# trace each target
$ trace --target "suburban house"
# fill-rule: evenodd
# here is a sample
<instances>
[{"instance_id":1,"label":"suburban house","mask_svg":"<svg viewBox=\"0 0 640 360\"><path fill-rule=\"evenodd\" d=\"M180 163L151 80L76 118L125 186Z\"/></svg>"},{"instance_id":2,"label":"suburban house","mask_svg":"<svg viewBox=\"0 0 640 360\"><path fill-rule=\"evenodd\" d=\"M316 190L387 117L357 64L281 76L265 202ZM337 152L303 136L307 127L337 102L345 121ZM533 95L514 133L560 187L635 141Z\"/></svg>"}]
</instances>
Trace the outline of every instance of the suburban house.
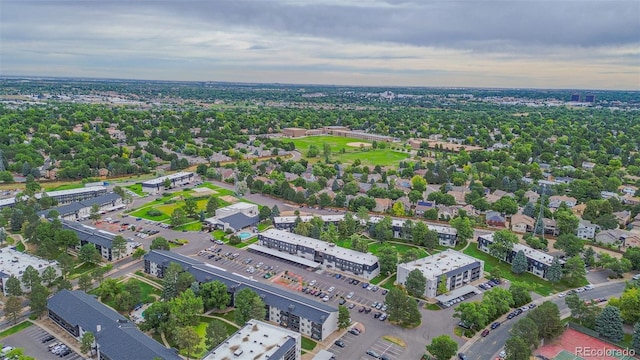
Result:
<instances>
[{"instance_id":1,"label":"suburban house","mask_svg":"<svg viewBox=\"0 0 640 360\"><path fill-rule=\"evenodd\" d=\"M594 240L596 232L600 230L600 225L594 224L587 220L580 219L577 230L576 229L576 234L579 238L587 240Z\"/></svg>"},{"instance_id":2,"label":"suburban house","mask_svg":"<svg viewBox=\"0 0 640 360\"><path fill-rule=\"evenodd\" d=\"M598 233L595 238L595 241L598 242L609 245L614 245L627 247L631 247L635 244L638 244L640 241L640 236L632 232L624 230L616 229L609 229L607 230L603 230Z\"/></svg>"},{"instance_id":3,"label":"suburban house","mask_svg":"<svg viewBox=\"0 0 640 360\"><path fill-rule=\"evenodd\" d=\"M625 211L614 212L613 214L621 227L624 227L630 223L631 219L631 212L627 210L623 210Z\"/></svg>"},{"instance_id":4,"label":"suburban house","mask_svg":"<svg viewBox=\"0 0 640 360\"><path fill-rule=\"evenodd\" d=\"M226 285L233 298L236 293L244 288L248 288L257 293L265 303L267 309L265 319L257 319L273 322L283 327L309 336L313 339L323 341L338 329L338 309L279 287L261 283L202 262L196 259L173 253L169 251L153 250L144 256L144 272L162 279L164 272L170 263L174 262L182 266L184 270L192 274L198 282L203 283L218 280Z\"/></svg>"},{"instance_id":5,"label":"suburban house","mask_svg":"<svg viewBox=\"0 0 640 360\"><path fill-rule=\"evenodd\" d=\"M438 295L437 291L439 283L444 279L448 291L461 287L479 279L483 274L484 262L475 258L454 250L449 249L442 252L406 263L397 263L397 284L405 285L409 272L415 269L420 270L426 279L426 283L424 295L429 298L434 298Z\"/></svg>"},{"instance_id":6,"label":"suburban house","mask_svg":"<svg viewBox=\"0 0 640 360\"><path fill-rule=\"evenodd\" d=\"M535 228L535 219L526 215L520 214L516 214L511 217L511 229L513 232L524 233L532 233Z\"/></svg>"},{"instance_id":7,"label":"suburban house","mask_svg":"<svg viewBox=\"0 0 640 360\"><path fill-rule=\"evenodd\" d=\"M564 202L569 208L573 208L577 203L577 199L568 196L562 195L555 195L549 197L549 201L548 206L551 209L558 209L562 202Z\"/></svg>"},{"instance_id":8,"label":"suburban house","mask_svg":"<svg viewBox=\"0 0 640 360\"><path fill-rule=\"evenodd\" d=\"M486 223L488 226L495 227L505 227L506 223L506 219L503 215L496 211L488 211L486 214Z\"/></svg>"},{"instance_id":9,"label":"suburban house","mask_svg":"<svg viewBox=\"0 0 640 360\"><path fill-rule=\"evenodd\" d=\"M111 308L101 303L97 298L79 290L74 291L62 290L47 299L48 318L80 342L84 332L92 332L95 337L95 350L98 359L109 360L127 359L146 360L164 359L169 360L181 360L177 350L167 348L139 330L135 324Z\"/></svg>"}]
</instances>

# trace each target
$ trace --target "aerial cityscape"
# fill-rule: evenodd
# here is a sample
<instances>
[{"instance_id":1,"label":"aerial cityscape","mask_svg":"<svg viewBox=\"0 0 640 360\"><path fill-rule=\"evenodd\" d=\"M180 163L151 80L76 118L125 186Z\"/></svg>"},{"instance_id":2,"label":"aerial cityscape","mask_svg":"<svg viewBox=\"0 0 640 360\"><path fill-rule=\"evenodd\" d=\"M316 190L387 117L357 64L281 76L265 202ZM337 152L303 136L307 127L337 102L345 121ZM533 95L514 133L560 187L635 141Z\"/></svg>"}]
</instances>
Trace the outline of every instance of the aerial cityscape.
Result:
<instances>
[{"instance_id":1,"label":"aerial cityscape","mask_svg":"<svg viewBox=\"0 0 640 360\"><path fill-rule=\"evenodd\" d=\"M631 1L561 1L553 4L533 1L421 2L383 0L122 2L7 0L0 9L0 359L209 360L625 360L640 359L640 5Z\"/></svg>"}]
</instances>

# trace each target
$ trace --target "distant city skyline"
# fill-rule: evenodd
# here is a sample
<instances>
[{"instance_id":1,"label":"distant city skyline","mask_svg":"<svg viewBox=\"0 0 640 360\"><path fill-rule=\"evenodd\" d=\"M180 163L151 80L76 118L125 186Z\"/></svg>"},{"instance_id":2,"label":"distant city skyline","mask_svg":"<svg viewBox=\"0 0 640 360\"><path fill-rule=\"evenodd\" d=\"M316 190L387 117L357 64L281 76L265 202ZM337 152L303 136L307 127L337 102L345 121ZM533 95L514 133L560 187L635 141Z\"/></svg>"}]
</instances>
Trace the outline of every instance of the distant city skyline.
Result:
<instances>
[{"instance_id":1,"label":"distant city skyline","mask_svg":"<svg viewBox=\"0 0 640 360\"><path fill-rule=\"evenodd\" d=\"M182 1L2 0L0 15L0 76L29 76L119 78L123 79L380 86L470 87L640 90L640 2L631 0L594 1L481 0L475 1L346 0Z\"/></svg>"}]
</instances>

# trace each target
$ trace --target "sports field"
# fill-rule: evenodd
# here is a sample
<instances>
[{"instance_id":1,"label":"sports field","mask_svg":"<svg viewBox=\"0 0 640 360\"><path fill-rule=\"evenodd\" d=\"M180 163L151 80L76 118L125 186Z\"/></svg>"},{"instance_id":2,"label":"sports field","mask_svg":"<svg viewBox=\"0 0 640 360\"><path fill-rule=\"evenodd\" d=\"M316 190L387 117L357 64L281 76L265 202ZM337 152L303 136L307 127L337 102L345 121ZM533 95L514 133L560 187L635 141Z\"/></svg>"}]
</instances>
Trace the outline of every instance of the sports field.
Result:
<instances>
[{"instance_id":1,"label":"sports field","mask_svg":"<svg viewBox=\"0 0 640 360\"><path fill-rule=\"evenodd\" d=\"M550 359L561 360L634 360L634 356L626 356L625 350L571 328L567 328L560 338L539 348L535 353L538 355L542 355Z\"/></svg>"},{"instance_id":2,"label":"sports field","mask_svg":"<svg viewBox=\"0 0 640 360\"><path fill-rule=\"evenodd\" d=\"M325 143L331 145L331 160L338 160L345 163L352 163L358 158L363 165L373 166L378 165L383 166L394 165L406 159L410 156L407 152L403 152L389 148L381 149L371 149L371 142L359 139L335 136L310 136L306 137L291 139L297 150L301 152L305 158L310 145L315 145L319 151L319 155L314 159L308 159L312 162L323 158L322 152ZM386 147L395 147L400 148L401 144L391 144L385 143Z\"/></svg>"}]
</instances>

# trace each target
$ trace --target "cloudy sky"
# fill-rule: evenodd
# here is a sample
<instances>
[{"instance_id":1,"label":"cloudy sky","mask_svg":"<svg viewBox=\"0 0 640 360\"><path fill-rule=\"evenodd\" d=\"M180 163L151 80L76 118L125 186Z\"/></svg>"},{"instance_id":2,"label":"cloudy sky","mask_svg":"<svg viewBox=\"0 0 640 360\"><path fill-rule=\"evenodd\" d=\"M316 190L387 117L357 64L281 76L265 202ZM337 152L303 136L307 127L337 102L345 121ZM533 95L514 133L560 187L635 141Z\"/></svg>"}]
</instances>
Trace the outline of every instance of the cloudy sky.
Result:
<instances>
[{"instance_id":1,"label":"cloudy sky","mask_svg":"<svg viewBox=\"0 0 640 360\"><path fill-rule=\"evenodd\" d=\"M640 0L574 0L277 0L105 0L0 0L0 75L68 76L173 80L261 82L315 84L569 88L612 89L640 89Z\"/></svg>"}]
</instances>

